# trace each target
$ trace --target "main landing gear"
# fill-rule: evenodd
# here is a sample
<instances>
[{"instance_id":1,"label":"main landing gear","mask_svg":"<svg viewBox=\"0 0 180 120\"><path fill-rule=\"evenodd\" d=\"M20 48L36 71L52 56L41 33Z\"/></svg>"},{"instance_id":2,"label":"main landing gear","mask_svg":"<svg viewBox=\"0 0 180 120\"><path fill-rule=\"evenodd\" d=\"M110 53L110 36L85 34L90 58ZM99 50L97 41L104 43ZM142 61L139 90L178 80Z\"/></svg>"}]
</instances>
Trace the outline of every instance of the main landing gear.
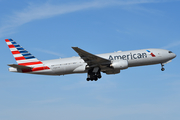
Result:
<instances>
[{"instance_id":1,"label":"main landing gear","mask_svg":"<svg viewBox=\"0 0 180 120\"><path fill-rule=\"evenodd\" d=\"M161 63L161 71L164 71L165 70L164 65L165 64Z\"/></svg>"},{"instance_id":2,"label":"main landing gear","mask_svg":"<svg viewBox=\"0 0 180 120\"><path fill-rule=\"evenodd\" d=\"M88 74L87 81L91 81L89 80L93 81L93 80L97 81L99 77L100 79L102 77L100 72L100 68L98 67L96 67L91 69L88 71Z\"/></svg>"}]
</instances>

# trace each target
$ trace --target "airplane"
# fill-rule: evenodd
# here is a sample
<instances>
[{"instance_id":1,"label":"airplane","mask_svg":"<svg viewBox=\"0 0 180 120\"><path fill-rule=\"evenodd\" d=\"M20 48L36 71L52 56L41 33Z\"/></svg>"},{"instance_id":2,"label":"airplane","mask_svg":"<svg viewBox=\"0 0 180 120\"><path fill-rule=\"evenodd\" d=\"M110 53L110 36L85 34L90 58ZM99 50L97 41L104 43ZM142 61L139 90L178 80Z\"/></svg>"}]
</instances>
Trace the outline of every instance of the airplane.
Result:
<instances>
[{"instance_id":1,"label":"airplane","mask_svg":"<svg viewBox=\"0 0 180 120\"><path fill-rule=\"evenodd\" d=\"M10 65L9 71L11 72L26 73L32 74L49 75L57 75L57 76L69 74L80 73L87 73L87 81L96 81L102 77L101 72L108 74L118 74L122 70L132 67L148 65L161 64L161 70L165 71L164 64L171 62L172 59L176 57L176 54L175 54L171 51L163 49L145 49L126 51L119 51L111 53L99 54L95 55L77 47L72 47L73 50L78 53L79 57L62 58L42 61L39 60L16 42L12 39L5 39L6 42L15 59L17 63L18 64L8 64L9 67Z\"/></svg>"}]
</instances>

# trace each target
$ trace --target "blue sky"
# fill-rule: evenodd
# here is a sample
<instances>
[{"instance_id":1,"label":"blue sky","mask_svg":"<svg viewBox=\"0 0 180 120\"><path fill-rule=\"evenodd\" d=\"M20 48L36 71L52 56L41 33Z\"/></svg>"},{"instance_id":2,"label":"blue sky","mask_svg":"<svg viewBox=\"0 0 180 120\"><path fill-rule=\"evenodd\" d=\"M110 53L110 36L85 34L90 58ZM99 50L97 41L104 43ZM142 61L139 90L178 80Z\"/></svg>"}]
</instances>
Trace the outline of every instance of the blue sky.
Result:
<instances>
[{"instance_id":1,"label":"blue sky","mask_svg":"<svg viewBox=\"0 0 180 120\"><path fill-rule=\"evenodd\" d=\"M179 8L180 0L88 0L68 0L15 0L0 0L0 32L2 56L0 74L0 120L50 120L55 120L59 119L66 120L117 120L121 119L130 120L177 120L180 116L180 76L179 71L180 23ZM77 53L70 47L76 46L95 54L112 52L120 50L125 51L146 48L160 48L169 49L178 55L171 63L165 65L165 71L161 72L161 66L157 65L129 68L116 75L105 75L104 73L102 78L96 82L86 82L86 74L77 74L61 76L45 76L24 74L12 73L8 72L8 68L7 64L16 63L7 46L3 39L12 38L39 59L43 60L77 56Z\"/></svg>"}]
</instances>

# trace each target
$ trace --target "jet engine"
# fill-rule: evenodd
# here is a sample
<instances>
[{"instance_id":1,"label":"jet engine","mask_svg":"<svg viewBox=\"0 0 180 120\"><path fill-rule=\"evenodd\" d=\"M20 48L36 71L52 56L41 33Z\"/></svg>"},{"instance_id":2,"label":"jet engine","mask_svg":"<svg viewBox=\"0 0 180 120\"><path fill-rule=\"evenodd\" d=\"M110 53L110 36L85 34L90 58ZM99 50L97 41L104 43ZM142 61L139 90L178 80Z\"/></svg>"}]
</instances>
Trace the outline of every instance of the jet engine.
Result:
<instances>
[{"instance_id":1,"label":"jet engine","mask_svg":"<svg viewBox=\"0 0 180 120\"><path fill-rule=\"evenodd\" d=\"M126 60L114 60L116 61L112 61L112 64L111 62L110 67L114 68L114 69L102 71L105 73L109 75L112 74L116 74L120 73L120 70L127 69L128 67L128 61Z\"/></svg>"},{"instance_id":2,"label":"jet engine","mask_svg":"<svg viewBox=\"0 0 180 120\"><path fill-rule=\"evenodd\" d=\"M113 63L109 66L112 67L115 69L124 70L122 69L127 69L128 67L128 61L126 60L116 60L111 62Z\"/></svg>"}]
</instances>

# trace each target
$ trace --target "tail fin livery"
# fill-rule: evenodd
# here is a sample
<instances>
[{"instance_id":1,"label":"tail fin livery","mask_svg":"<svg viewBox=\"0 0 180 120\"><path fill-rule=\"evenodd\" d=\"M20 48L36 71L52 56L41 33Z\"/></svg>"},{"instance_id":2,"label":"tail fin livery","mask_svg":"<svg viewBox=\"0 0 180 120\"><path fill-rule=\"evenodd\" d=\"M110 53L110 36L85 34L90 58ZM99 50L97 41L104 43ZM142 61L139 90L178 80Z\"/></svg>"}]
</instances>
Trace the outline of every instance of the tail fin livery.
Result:
<instances>
[{"instance_id":1,"label":"tail fin livery","mask_svg":"<svg viewBox=\"0 0 180 120\"><path fill-rule=\"evenodd\" d=\"M36 58L30 53L21 46L14 41L15 40L9 39L5 39L6 42L16 61L18 64L19 65L25 66L38 67L43 66L43 63L39 60Z\"/></svg>"}]
</instances>

